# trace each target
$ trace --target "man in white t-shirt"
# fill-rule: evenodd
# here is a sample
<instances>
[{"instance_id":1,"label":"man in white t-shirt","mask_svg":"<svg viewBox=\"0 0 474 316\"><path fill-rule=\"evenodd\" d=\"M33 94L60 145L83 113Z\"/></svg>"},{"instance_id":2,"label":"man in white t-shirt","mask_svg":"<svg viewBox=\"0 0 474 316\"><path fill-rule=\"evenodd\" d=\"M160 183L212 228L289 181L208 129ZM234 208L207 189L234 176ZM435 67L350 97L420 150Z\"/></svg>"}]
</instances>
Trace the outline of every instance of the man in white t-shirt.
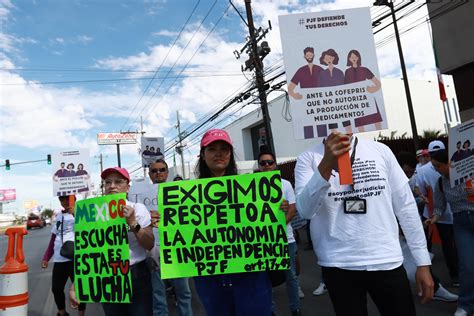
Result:
<instances>
[{"instance_id":1,"label":"man in white t-shirt","mask_svg":"<svg viewBox=\"0 0 474 316\"><path fill-rule=\"evenodd\" d=\"M453 216L450 205L446 203L446 210L441 218L435 224L437 228L442 244L443 255L452 281L454 286L459 286L459 280L458 261L457 252L454 240L453 221ZM435 187L439 185L439 180L441 176L434 168L430 160L418 170L418 175L416 179L416 188L425 196L429 203L425 205L423 213L423 220L424 222L432 216L429 210L429 206L433 204L436 199L435 195ZM445 146L441 141L437 140L430 142L428 149L429 153L433 153L439 150L444 150ZM430 250L431 238L428 227L426 227L425 232L428 244L428 248ZM428 192L431 192L432 199L428 201Z\"/></svg>"},{"instance_id":2,"label":"man in white t-shirt","mask_svg":"<svg viewBox=\"0 0 474 316\"><path fill-rule=\"evenodd\" d=\"M415 315L415 309L408 280L402 265L403 257L399 241L399 222L417 266L416 278L419 293L423 303L432 298L434 285L429 268L431 262L426 246L426 242L414 199L406 177L389 148L380 143L334 132L322 144L318 144L300 155L295 168L296 192L296 200L300 215L311 220L311 234L318 262L322 269L323 277L337 315L367 315L367 293L371 296L382 315ZM340 185L337 161L339 156L349 152L353 174L353 185ZM361 211L360 202L365 206Z\"/></svg>"},{"instance_id":3,"label":"man in white t-shirt","mask_svg":"<svg viewBox=\"0 0 474 316\"><path fill-rule=\"evenodd\" d=\"M291 183L285 179L281 179L284 198L289 204L289 208L286 214L287 234L290 263L290 269L285 271L287 292L289 300L289 305L292 315L293 316L301 315L299 297L299 282L296 273L296 260L297 248L296 241L293 234L293 229L291 225L291 221L296 214L295 197ZM263 150L259 153L258 160L258 167L260 172L265 172L277 170L276 158L272 152Z\"/></svg>"}]
</instances>

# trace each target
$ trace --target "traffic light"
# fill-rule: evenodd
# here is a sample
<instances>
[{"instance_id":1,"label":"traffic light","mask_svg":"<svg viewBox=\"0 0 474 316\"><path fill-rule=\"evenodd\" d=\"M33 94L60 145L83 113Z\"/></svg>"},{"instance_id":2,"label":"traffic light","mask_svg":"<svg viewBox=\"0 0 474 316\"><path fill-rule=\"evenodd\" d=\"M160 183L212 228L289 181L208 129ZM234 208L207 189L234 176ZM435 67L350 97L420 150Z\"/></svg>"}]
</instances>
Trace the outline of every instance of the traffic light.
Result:
<instances>
[{"instance_id":1,"label":"traffic light","mask_svg":"<svg viewBox=\"0 0 474 316\"><path fill-rule=\"evenodd\" d=\"M5 159L5 168L6 170L10 170L10 162L8 158L6 161Z\"/></svg>"},{"instance_id":2,"label":"traffic light","mask_svg":"<svg viewBox=\"0 0 474 316\"><path fill-rule=\"evenodd\" d=\"M48 154L47 157L47 164L50 165L51 165L52 161L51 163L51 154Z\"/></svg>"}]
</instances>

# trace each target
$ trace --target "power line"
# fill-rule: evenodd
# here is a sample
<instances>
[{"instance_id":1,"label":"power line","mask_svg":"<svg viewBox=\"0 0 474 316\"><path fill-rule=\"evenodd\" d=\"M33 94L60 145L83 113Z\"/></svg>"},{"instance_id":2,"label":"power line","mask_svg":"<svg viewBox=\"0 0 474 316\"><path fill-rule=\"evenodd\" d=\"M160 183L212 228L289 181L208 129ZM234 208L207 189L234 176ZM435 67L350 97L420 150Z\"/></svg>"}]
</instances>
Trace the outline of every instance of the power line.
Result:
<instances>
[{"instance_id":1,"label":"power line","mask_svg":"<svg viewBox=\"0 0 474 316\"><path fill-rule=\"evenodd\" d=\"M200 2L200 0L198 0L191 13L188 17L185 23L181 29L179 33L175 39L172 45L169 49L165 57L156 71L153 77L149 82L147 86L140 97L138 101L134 106L127 118L121 129L126 126L130 117L137 107L138 105L141 101L150 87L153 81L161 68L169 55L171 51L174 47L177 41L181 35L198 6Z\"/></svg>"},{"instance_id":2,"label":"power line","mask_svg":"<svg viewBox=\"0 0 474 316\"><path fill-rule=\"evenodd\" d=\"M112 82L133 81L162 79L165 80L185 78L199 78L222 77L239 77L243 74L239 73L235 73L233 74L220 74L198 75L183 75L162 77L140 78L129 78L107 79L100 79L80 80L58 81L29 81L21 83L0 83L0 86L18 86L41 85L52 85L63 84L86 83L101 83Z\"/></svg>"},{"instance_id":3,"label":"power line","mask_svg":"<svg viewBox=\"0 0 474 316\"><path fill-rule=\"evenodd\" d=\"M57 73L66 72L79 72L94 73L109 72L116 73L114 72L121 73L155 73L157 70L139 70L127 69L129 70L123 69L103 69L81 68L74 69L66 68L0 68L0 71L6 71L29 72L59 72ZM214 72L229 72L234 70L187 70L186 73L191 72L189 73ZM166 70L159 70L159 72L163 72Z\"/></svg>"},{"instance_id":4,"label":"power line","mask_svg":"<svg viewBox=\"0 0 474 316\"><path fill-rule=\"evenodd\" d=\"M198 27L194 32L191 38L182 50L181 53L176 59L174 63L168 71L165 76L166 79L186 50L187 48L206 20L215 6L217 2L217 0L215 0L213 4L211 6L206 15L202 20ZM164 78L159 84L152 95L148 100L146 104L142 107L142 109L135 119L132 123L132 124L136 122L139 117L143 115L142 114L146 108L147 108L151 101L157 93L164 82ZM124 128L126 125L127 122L128 124L129 119L132 115L130 114L123 126Z\"/></svg>"},{"instance_id":5,"label":"power line","mask_svg":"<svg viewBox=\"0 0 474 316\"><path fill-rule=\"evenodd\" d=\"M208 123L214 119L220 114L223 113L222 108L213 114L205 116L206 117L202 119L198 122L192 125L194 128L189 132L187 132L187 136L185 137L188 137L199 130L201 128L207 123ZM177 140L173 139L168 142L167 143L167 147L166 151L168 151L172 149L176 144L176 141ZM407 4L402 5L398 8L396 9L400 10L411 4L411 3ZM379 17L380 16L382 16L386 10L384 9L379 11L380 13ZM276 66L276 64L280 61L277 61L272 67L276 68L277 69L281 67L283 66ZM281 72L281 73L276 76L280 76L284 74L284 72ZM256 89L254 88L256 87L251 87L253 88L248 90ZM223 106L224 108L227 106ZM223 121L222 119L221 122Z\"/></svg>"},{"instance_id":6,"label":"power line","mask_svg":"<svg viewBox=\"0 0 474 316\"><path fill-rule=\"evenodd\" d=\"M187 67L196 54L199 52L204 43L207 39L213 32L229 9L231 5L229 5L219 19L217 20L215 24L205 37L186 64L183 68L179 74L181 74ZM160 100L148 111L147 115L153 111L163 99L163 95ZM172 85L168 86L168 92L172 86L173 87L176 81L177 81L177 77L171 84Z\"/></svg>"}]
</instances>

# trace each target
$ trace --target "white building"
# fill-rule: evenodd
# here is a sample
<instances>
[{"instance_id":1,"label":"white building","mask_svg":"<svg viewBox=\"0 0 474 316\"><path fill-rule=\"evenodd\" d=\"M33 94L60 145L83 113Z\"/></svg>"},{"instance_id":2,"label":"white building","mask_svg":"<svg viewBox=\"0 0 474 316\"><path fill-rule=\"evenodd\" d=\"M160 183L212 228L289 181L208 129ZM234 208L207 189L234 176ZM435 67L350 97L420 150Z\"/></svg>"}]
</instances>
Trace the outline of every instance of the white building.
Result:
<instances>
[{"instance_id":1,"label":"white building","mask_svg":"<svg viewBox=\"0 0 474 316\"><path fill-rule=\"evenodd\" d=\"M453 126L460 122L454 86L446 86L446 92L448 99L448 105L445 112L439 96L438 82L422 81L410 81L410 88L418 135L422 134L424 130L440 130L447 133L446 125ZM252 162L257 158L263 127L262 115L260 110L255 110L236 120L224 128L229 134L234 144L234 148L241 173L258 167ZM292 123L284 118L282 113L288 112L285 107L289 106L285 94L269 102L269 112L275 148L275 153L278 158L279 162L295 158L302 152L317 142L318 139L295 140ZM411 137L411 128L403 81L399 79L382 79L382 84L389 129L381 131L361 133L360 136L372 139L377 137L380 133L385 136L390 136L392 132L396 132L394 136L401 136L406 133L406 136Z\"/></svg>"}]
</instances>

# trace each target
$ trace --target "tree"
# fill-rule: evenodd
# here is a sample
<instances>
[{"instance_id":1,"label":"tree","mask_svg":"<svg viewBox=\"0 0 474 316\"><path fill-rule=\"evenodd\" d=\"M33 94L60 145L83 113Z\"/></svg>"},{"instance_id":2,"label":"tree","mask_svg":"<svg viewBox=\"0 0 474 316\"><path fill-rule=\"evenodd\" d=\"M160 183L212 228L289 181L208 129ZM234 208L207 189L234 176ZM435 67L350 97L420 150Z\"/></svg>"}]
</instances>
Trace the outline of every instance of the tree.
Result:
<instances>
[{"instance_id":1,"label":"tree","mask_svg":"<svg viewBox=\"0 0 474 316\"><path fill-rule=\"evenodd\" d=\"M427 139L437 139L442 137L446 137L447 135L440 130L432 129L428 129L423 131L422 138Z\"/></svg>"},{"instance_id":2,"label":"tree","mask_svg":"<svg viewBox=\"0 0 474 316\"><path fill-rule=\"evenodd\" d=\"M55 212L51 209L45 209L42 213L42 217L47 217L52 218L52 217L54 213Z\"/></svg>"}]
</instances>

